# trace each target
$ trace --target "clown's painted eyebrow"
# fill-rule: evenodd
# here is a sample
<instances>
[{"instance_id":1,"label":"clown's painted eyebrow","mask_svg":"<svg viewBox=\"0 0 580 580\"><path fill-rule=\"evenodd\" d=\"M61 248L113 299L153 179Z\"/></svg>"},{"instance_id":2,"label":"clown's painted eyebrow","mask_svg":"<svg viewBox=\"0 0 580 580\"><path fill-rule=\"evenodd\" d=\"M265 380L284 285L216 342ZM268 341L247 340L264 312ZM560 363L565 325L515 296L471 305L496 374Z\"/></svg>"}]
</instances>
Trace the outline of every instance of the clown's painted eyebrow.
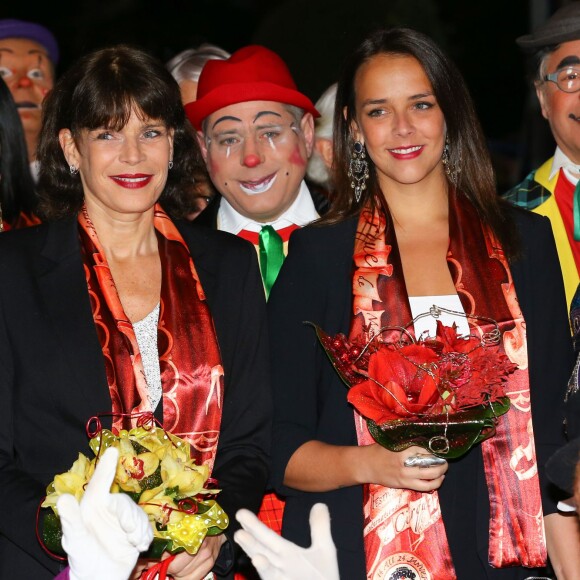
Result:
<instances>
[{"instance_id":1,"label":"clown's painted eyebrow","mask_svg":"<svg viewBox=\"0 0 580 580\"><path fill-rule=\"evenodd\" d=\"M27 55L37 55L38 58L36 66L39 67L42 65L44 59L48 60L48 56L45 50L38 49L30 49L27 53ZM6 54L14 55L16 53L10 48L6 47L2 47L0 50L0 62L2 62L2 57Z\"/></svg>"},{"instance_id":2,"label":"clown's painted eyebrow","mask_svg":"<svg viewBox=\"0 0 580 580\"><path fill-rule=\"evenodd\" d=\"M574 55L564 57L557 66L557 70L567 67L580 64L580 59L578 56Z\"/></svg>"},{"instance_id":3,"label":"clown's painted eyebrow","mask_svg":"<svg viewBox=\"0 0 580 580\"><path fill-rule=\"evenodd\" d=\"M212 130L220 123L224 121L230 120L232 121L241 122L241 119L237 118L233 116L223 116L216 120L214 124L212 126Z\"/></svg>"},{"instance_id":4,"label":"clown's painted eyebrow","mask_svg":"<svg viewBox=\"0 0 580 580\"><path fill-rule=\"evenodd\" d=\"M274 115L280 118L283 116L273 111L262 111L258 113L254 119L253 123L257 123L255 122L261 117L267 115Z\"/></svg>"},{"instance_id":5,"label":"clown's painted eyebrow","mask_svg":"<svg viewBox=\"0 0 580 580\"><path fill-rule=\"evenodd\" d=\"M222 122L228 120L236 122L242 122L242 120L234 116L228 115L221 117L215 121L215 123L211 126L213 131L217 125ZM253 125L262 117L268 115L272 115L276 116L280 118L283 116L278 113L273 111L261 111L257 113L253 121Z\"/></svg>"},{"instance_id":6,"label":"clown's painted eyebrow","mask_svg":"<svg viewBox=\"0 0 580 580\"><path fill-rule=\"evenodd\" d=\"M47 52L41 49L31 49L27 51L27 54L31 55L33 54L37 54L41 57L47 57ZM8 47L0 47L0 53L4 52L12 54L14 54L14 50Z\"/></svg>"}]
</instances>

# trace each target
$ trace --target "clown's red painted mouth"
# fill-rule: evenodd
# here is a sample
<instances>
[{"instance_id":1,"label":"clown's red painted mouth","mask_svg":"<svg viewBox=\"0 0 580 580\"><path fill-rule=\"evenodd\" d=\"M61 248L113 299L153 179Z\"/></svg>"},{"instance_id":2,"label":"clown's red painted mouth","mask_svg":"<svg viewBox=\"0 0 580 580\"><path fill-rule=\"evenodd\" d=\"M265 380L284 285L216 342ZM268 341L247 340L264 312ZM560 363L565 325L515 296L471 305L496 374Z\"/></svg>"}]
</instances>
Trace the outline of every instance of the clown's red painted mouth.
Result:
<instances>
[{"instance_id":1,"label":"clown's red painted mouth","mask_svg":"<svg viewBox=\"0 0 580 580\"><path fill-rule=\"evenodd\" d=\"M276 172L272 174L267 176L262 179L253 181L240 181L240 187L242 191L248 195L254 195L261 194L269 190L275 182L277 176Z\"/></svg>"}]
</instances>

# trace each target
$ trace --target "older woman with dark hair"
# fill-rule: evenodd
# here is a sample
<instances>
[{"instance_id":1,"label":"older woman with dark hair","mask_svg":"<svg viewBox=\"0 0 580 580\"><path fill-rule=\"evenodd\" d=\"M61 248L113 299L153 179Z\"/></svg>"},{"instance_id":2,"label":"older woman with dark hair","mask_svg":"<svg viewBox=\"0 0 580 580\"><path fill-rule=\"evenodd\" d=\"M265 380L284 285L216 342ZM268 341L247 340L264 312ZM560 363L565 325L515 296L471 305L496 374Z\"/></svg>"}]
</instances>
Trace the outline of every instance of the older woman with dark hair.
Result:
<instances>
[{"instance_id":1,"label":"older woman with dark hair","mask_svg":"<svg viewBox=\"0 0 580 580\"><path fill-rule=\"evenodd\" d=\"M549 221L505 205L495 193L493 169L471 98L457 68L430 38L410 29L396 28L372 33L347 60L339 80L335 112L332 210L319 222L292 234L291 248L269 300L272 368L274 392L273 482L287 498L282 535L304 546L309 544L309 509L319 501L329 506L341 577L356 580L364 578L517 579L545 574L546 548L557 574L577 573L575 555L562 556L561 518L543 468L547 459L562 443L562 400L573 361L562 280ZM414 456L427 453L420 446L392 452L373 441L363 417L347 402L347 390L305 320L316 324L331 335L343 332L354 344L364 344L388 327L408 327L412 337L435 336L436 322L431 312L440 312L443 325L457 325L459 335L482 336L494 327L477 317L495 321L502 335L496 347L518 367L507 379L505 391L513 404L497 423L496 434L457 459L441 464L427 454L418 466ZM407 385L408 376L393 374L394 385ZM369 363L370 382L377 379Z\"/></svg>"},{"instance_id":2,"label":"older woman with dark hair","mask_svg":"<svg viewBox=\"0 0 580 580\"><path fill-rule=\"evenodd\" d=\"M221 489L219 503L231 516L242 506L257 512L266 483L270 433L270 401L265 334L265 303L254 250L249 244L224 233L195 228L177 220L183 209L181 191L199 157L192 129L185 117L178 86L162 63L141 50L117 45L85 55L62 76L46 100L39 148L41 209L46 224L3 235L0 250L0 511L0 577L52 578L60 567L42 551L35 537L35 513L48 484L57 473L67 471L79 452L88 449L84 423L97 413L111 414L114 428L130 428L137 413L154 413L166 429L190 442L198 461L208 464ZM173 578L200 579L212 570L222 577L231 573L233 548L227 536L207 537L195 557L181 552L168 569Z\"/></svg>"}]
</instances>

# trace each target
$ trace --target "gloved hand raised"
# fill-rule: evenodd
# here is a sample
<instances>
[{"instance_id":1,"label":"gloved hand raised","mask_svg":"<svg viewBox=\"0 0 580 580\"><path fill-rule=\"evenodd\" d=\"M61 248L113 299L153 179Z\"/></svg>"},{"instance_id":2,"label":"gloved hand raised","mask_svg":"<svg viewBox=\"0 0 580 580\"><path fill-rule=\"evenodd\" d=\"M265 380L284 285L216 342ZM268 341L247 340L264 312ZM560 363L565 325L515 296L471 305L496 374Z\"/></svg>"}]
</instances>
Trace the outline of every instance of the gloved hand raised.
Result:
<instances>
[{"instance_id":1,"label":"gloved hand raised","mask_svg":"<svg viewBox=\"0 0 580 580\"><path fill-rule=\"evenodd\" d=\"M108 580L127 580L137 561L140 552L147 550L153 538L153 530L145 512L129 497L122 493L110 493L110 488L114 478L118 459L118 449L109 447L102 456L79 504L71 494L64 494L57 500L57 508L61 521L63 533L62 544L68 556L70 580L93 580L106 578Z\"/></svg>"},{"instance_id":2,"label":"gloved hand raised","mask_svg":"<svg viewBox=\"0 0 580 580\"><path fill-rule=\"evenodd\" d=\"M310 521L312 544L310 548L302 548L290 541L283 538L263 524L252 512L244 509L238 511L236 517L243 529L235 532L234 539L250 557L253 564L263 580L340 580L335 546L332 539L330 528L330 516L326 504L315 504L310 511Z\"/></svg>"}]
</instances>

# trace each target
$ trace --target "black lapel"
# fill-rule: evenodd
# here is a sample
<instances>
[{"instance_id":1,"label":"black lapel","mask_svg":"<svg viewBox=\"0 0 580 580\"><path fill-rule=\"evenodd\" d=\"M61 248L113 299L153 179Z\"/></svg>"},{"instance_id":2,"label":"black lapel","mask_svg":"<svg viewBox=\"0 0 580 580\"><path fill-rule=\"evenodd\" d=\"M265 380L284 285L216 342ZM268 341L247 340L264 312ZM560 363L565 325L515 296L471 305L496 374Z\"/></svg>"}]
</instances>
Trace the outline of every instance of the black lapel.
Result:
<instances>
[{"instance_id":1,"label":"black lapel","mask_svg":"<svg viewBox=\"0 0 580 580\"><path fill-rule=\"evenodd\" d=\"M211 306L211 298L214 294L214 290L216 281L216 264L219 263L219 254L221 247L218 236L214 230L207 228L195 223L197 219L193 222L189 222L182 220L174 220L175 224L189 248L190 254L192 258L195 268L199 275L202 287Z\"/></svg>"},{"instance_id":2,"label":"black lapel","mask_svg":"<svg viewBox=\"0 0 580 580\"><path fill-rule=\"evenodd\" d=\"M73 386L66 389L66 393L73 407L77 408L79 415L88 418L99 412L111 410L111 403L106 379L104 358L93 319L88 291L81 257L76 220L49 224L45 243L38 260L38 285L42 299L52 327L55 341L54 348L57 356L61 356L70 369Z\"/></svg>"},{"instance_id":3,"label":"black lapel","mask_svg":"<svg viewBox=\"0 0 580 580\"><path fill-rule=\"evenodd\" d=\"M217 192L212 198L206 208L194 219L192 223L213 229L217 229L217 218L221 200L221 195Z\"/></svg>"}]
</instances>

